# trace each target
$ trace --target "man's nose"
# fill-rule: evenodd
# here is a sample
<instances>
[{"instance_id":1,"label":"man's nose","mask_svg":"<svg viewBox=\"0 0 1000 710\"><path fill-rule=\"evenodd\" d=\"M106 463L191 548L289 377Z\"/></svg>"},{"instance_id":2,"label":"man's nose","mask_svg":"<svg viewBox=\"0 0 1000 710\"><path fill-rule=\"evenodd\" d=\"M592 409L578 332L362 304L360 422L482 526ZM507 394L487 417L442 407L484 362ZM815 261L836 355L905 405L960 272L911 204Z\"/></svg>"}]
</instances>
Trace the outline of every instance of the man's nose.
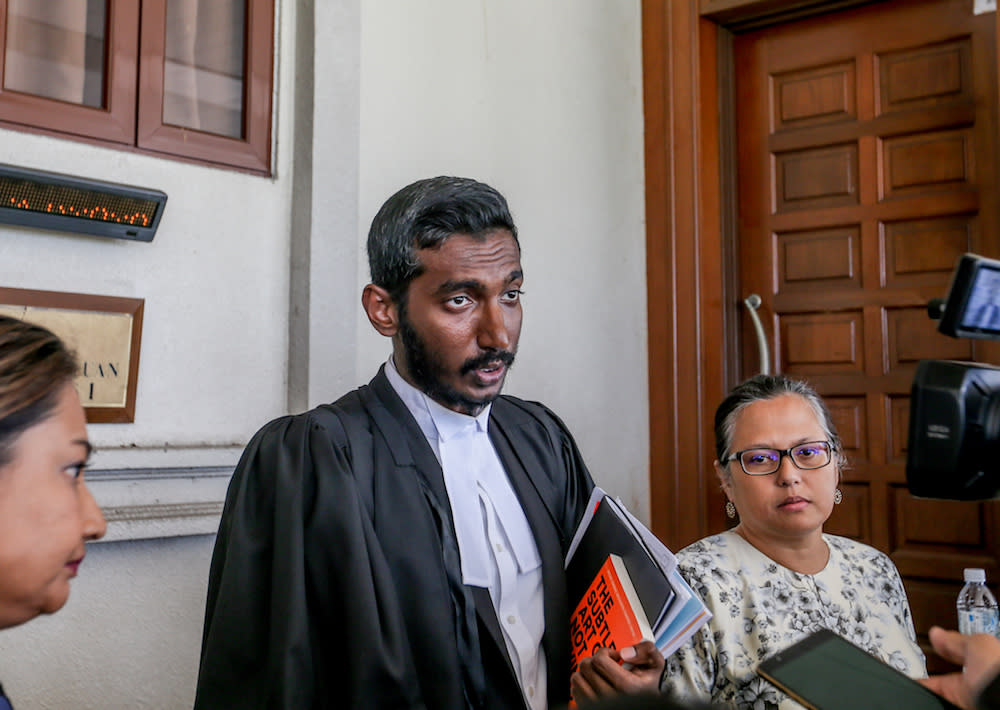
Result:
<instances>
[{"instance_id":1,"label":"man's nose","mask_svg":"<svg viewBox=\"0 0 1000 710\"><path fill-rule=\"evenodd\" d=\"M479 322L477 342L480 347L485 350L509 350L511 339L502 305L495 302L488 302L483 308Z\"/></svg>"}]
</instances>

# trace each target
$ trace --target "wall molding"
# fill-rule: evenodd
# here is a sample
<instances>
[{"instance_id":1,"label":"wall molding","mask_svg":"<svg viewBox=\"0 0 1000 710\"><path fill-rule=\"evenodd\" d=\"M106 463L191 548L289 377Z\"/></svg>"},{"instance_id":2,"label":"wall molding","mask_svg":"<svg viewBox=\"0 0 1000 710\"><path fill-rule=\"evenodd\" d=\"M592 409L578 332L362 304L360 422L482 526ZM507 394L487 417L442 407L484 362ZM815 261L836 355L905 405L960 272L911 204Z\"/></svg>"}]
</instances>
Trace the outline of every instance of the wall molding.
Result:
<instances>
[{"instance_id":1,"label":"wall molding","mask_svg":"<svg viewBox=\"0 0 1000 710\"><path fill-rule=\"evenodd\" d=\"M217 531L228 484L233 470L231 466L207 466L201 467L139 468L87 471L88 485L107 519L107 533L101 542L179 537L184 536L213 534Z\"/></svg>"}]
</instances>

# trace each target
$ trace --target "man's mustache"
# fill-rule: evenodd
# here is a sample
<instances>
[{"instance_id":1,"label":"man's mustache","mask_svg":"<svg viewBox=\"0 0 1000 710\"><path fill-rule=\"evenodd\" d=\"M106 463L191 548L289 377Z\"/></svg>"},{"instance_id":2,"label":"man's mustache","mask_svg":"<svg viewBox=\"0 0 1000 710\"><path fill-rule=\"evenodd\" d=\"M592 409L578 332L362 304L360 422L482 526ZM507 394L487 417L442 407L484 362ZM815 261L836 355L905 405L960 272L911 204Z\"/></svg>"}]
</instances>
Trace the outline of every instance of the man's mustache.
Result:
<instances>
[{"instance_id":1,"label":"man's mustache","mask_svg":"<svg viewBox=\"0 0 1000 710\"><path fill-rule=\"evenodd\" d=\"M498 351L487 352L466 361L462 366L459 374L464 375L474 370L482 368L498 362L510 367L514 361L515 357L514 353L509 351L502 350Z\"/></svg>"}]
</instances>

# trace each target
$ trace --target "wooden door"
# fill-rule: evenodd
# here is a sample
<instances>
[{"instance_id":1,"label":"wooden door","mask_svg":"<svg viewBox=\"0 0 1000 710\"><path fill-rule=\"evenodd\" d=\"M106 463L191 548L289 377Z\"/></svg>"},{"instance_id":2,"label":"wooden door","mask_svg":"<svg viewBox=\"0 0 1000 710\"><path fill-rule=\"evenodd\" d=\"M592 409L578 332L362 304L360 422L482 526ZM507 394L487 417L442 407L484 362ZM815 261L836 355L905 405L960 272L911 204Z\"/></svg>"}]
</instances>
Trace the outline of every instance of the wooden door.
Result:
<instances>
[{"instance_id":1,"label":"wooden door","mask_svg":"<svg viewBox=\"0 0 1000 710\"><path fill-rule=\"evenodd\" d=\"M965 566L983 566L995 588L1000 581L998 505L918 500L909 495L904 481L910 384L918 360L934 358L999 362L996 346L941 336L925 311L929 299L944 296L956 258L966 250L1000 258L997 210L997 151L995 15L972 15L972 0L909 0L877 4L759 30L735 37L739 228L739 277L743 294L759 293L776 371L809 380L829 402L852 463L843 480L844 501L835 511L826 530L864 541L889 553L903 575L922 642L931 623L956 626L954 603ZM748 318L744 322L741 375L759 372L758 352Z\"/></svg>"}]
</instances>

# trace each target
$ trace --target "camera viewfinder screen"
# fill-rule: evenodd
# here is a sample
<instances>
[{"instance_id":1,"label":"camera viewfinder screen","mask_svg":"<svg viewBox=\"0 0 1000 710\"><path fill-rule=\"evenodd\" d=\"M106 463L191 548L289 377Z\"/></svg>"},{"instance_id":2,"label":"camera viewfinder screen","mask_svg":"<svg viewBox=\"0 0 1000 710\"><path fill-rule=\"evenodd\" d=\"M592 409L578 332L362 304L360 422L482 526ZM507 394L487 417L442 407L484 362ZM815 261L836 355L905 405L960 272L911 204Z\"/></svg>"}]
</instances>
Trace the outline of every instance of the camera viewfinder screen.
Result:
<instances>
[{"instance_id":1,"label":"camera viewfinder screen","mask_svg":"<svg viewBox=\"0 0 1000 710\"><path fill-rule=\"evenodd\" d=\"M960 323L962 329L983 331L1000 333L1000 270L981 265L975 275Z\"/></svg>"}]
</instances>

